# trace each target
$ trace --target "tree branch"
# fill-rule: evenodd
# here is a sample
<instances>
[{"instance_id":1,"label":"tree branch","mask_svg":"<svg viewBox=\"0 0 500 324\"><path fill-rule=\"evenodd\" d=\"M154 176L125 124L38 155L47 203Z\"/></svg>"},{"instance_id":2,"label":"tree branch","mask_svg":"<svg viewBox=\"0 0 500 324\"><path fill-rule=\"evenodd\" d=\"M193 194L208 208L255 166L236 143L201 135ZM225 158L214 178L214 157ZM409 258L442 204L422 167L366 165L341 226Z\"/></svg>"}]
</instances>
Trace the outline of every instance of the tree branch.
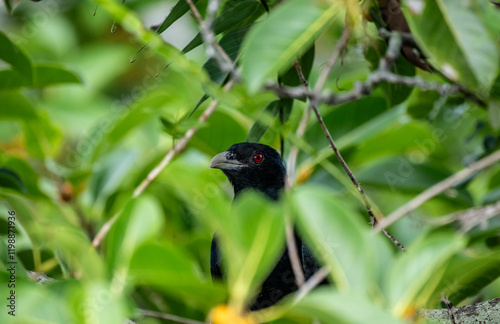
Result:
<instances>
[{"instance_id":1,"label":"tree branch","mask_svg":"<svg viewBox=\"0 0 500 324\"><path fill-rule=\"evenodd\" d=\"M475 173L480 171L500 161L500 150L499 150L467 167L438 183L429 188L395 211L386 218L380 221L378 225L374 227L376 230L380 230L385 227L389 226L408 213L414 210L430 199L450 188L456 183L469 177Z\"/></svg>"},{"instance_id":2,"label":"tree branch","mask_svg":"<svg viewBox=\"0 0 500 324\"><path fill-rule=\"evenodd\" d=\"M238 79L238 74L231 59L224 50L218 43L215 38L215 34L212 29L214 18L219 6L219 0L208 0L206 19L204 21L192 0L186 0L194 16L199 23L201 28L200 32L205 43L207 44L206 53L209 59L212 58L219 66L221 70L230 73L233 79Z\"/></svg>"},{"instance_id":3,"label":"tree branch","mask_svg":"<svg viewBox=\"0 0 500 324\"><path fill-rule=\"evenodd\" d=\"M483 302L456 308L454 306L452 311L454 318L459 318L461 322L455 322L463 324L500 323L500 298L493 299ZM430 321L437 324L450 324L452 319L450 317L448 309L421 309L417 311L417 317L423 319Z\"/></svg>"},{"instance_id":4,"label":"tree branch","mask_svg":"<svg viewBox=\"0 0 500 324\"><path fill-rule=\"evenodd\" d=\"M150 171L146 178L136 187L131 198L135 198L142 194L149 185L174 158L176 156L182 151L183 151L189 142L199 129L199 125L187 130L183 138L174 144L161 161L154 169ZM117 220L121 214L122 210L120 210L102 226L92 242L92 246L95 248L99 246L102 240L107 234L113 225ZM219 102L217 99L212 102L198 119L198 124L202 124L208 119L218 106ZM229 91L235 84L234 80L230 80L224 88L225 92Z\"/></svg>"}]
</instances>

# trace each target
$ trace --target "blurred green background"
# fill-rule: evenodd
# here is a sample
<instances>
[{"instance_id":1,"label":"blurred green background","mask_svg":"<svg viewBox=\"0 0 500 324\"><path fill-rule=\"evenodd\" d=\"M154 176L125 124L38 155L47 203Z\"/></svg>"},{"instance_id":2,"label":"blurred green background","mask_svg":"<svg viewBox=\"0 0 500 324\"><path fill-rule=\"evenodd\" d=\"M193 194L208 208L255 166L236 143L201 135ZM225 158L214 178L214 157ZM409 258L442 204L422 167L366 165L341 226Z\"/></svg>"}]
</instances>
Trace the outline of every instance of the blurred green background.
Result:
<instances>
[{"instance_id":1,"label":"blurred green background","mask_svg":"<svg viewBox=\"0 0 500 324\"><path fill-rule=\"evenodd\" d=\"M299 229L331 271L330 279L336 286L314 292L297 303L291 300L275 317L275 323L310 323L316 317L327 323L363 323L361 315L345 309L355 304L366 309L365 317L384 324L409 320L418 307L437 308L442 292L458 305L500 297L499 219L495 217L464 232L458 222L443 223L441 217L468 208L497 203L500 197L500 165L494 165L445 191L390 227L389 231L410 251L404 256L381 234L371 235L365 206L334 156L318 123L312 117L301 140L293 135L307 104L295 99L289 120L281 126L275 114L266 116L262 110L277 97L270 91L249 92L249 80L244 79L227 93L215 93L221 104L204 125L196 121L212 99L207 100L189 117L206 91L216 86L202 69L207 59L204 46L197 47L182 58L172 48L183 49L199 31L197 22L188 12L160 35L168 45L153 43L138 53L150 36L144 31L163 22L176 1L127 1L123 8L118 1L103 1L102 6L90 1L52 0L35 1L4 1L0 6L0 190L0 282L3 304L8 280L8 211L16 212L16 319L11 318L2 303L1 323L122 323L126 317L141 323L161 323L159 319L140 315L140 309L148 309L204 321L215 305L248 303L276 255L249 255L254 232L267 225L282 228L285 211L291 214ZM477 47L488 42L495 71L487 90L472 87L472 91L484 92L487 109L461 96L449 97L399 85L383 84L371 94L346 105L319 107L325 122L351 170L363 186L378 215L387 215L421 192L499 148L500 103L498 24L500 12L487 2L473 1L474 5L443 12L458 18L464 11L475 18L468 25L487 32L488 40L477 40ZM250 194L231 208L232 190L222 172L207 169L212 156L245 139L258 118L269 128L260 141L280 150L280 133L284 138L285 162L293 144L300 147L294 190L276 206ZM326 91L343 92L352 89L356 81L366 80L387 48L371 22L358 22L342 62L338 59L325 85ZM342 31L345 17L339 13L315 41L314 59L309 79L313 87ZM132 199L132 192L188 129L196 126L200 129L186 147L140 197ZM211 281L209 267L210 241L215 230L227 238L226 257L230 260L228 284ZM419 75L427 81L443 82L437 75L420 71L400 56L393 72L404 75ZM101 225L117 213L121 216L97 250L90 245ZM244 292L235 287L236 275L248 264L256 264ZM43 272L57 281L41 287L27 279L24 270ZM285 245L279 229L260 243L279 249ZM259 6L252 19L264 19L264 9ZM203 15L208 2L199 0L197 6ZM426 37L424 28L414 30L419 40ZM231 8L237 2L224 0L221 8ZM451 24L438 16L429 18L439 24ZM270 1L272 11L280 8L274 1Z\"/></svg>"}]
</instances>

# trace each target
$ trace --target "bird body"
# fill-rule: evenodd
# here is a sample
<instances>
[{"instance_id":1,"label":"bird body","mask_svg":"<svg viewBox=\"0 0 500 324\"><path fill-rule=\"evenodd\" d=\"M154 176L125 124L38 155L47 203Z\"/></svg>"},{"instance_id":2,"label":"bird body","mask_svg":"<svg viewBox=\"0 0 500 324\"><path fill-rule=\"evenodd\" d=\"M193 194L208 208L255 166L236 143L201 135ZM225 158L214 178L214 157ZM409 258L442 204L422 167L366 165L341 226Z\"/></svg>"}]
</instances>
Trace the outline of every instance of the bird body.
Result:
<instances>
[{"instance_id":1,"label":"bird body","mask_svg":"<svg viewBox=\"0 0 500 324\"><path fill-rule=\"evenodd\" d=\"M286 170L278 152L269 146L257 143L245 143L233 144L228 150L217 155L211 160L209 168L220 168L228 178L234 189L235 199L244 191L250 189L256 190L272 200L278 200L280 195L284 188L286 175ZM269 275L261 285L261 289L254 303L249 307L252 311L272 306L288 294L298 289L295 276L287 248ZM295 232L294 237L305 278L309 278L319 267L311 253ZM222 278L221 255L217 245L217 238L214 234L211 249L210 267L213 279Z\"/></svg>"}]
</instances>

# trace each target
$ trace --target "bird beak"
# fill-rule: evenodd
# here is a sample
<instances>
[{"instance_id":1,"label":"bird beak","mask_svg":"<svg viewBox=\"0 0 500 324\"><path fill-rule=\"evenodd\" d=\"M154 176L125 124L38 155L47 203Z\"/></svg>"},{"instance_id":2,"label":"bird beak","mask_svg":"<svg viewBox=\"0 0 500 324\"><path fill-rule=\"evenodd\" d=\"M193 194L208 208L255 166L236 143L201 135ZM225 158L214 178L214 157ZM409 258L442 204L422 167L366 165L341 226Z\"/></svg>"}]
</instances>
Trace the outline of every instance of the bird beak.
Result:
<instances>
[{"instance_id":1,"label":"bird beak","mask_svg":"<svg viewBox=\"0 0 500 324\"><path fill-rule=\"evenodd\" d=\"M225 151L214 156L209 165L209 169L214 168L220 169L223 170L235 170L240 168L246 165L234 159L228 159L227 157L229 152Z\"/></svg>"}]
</instances>

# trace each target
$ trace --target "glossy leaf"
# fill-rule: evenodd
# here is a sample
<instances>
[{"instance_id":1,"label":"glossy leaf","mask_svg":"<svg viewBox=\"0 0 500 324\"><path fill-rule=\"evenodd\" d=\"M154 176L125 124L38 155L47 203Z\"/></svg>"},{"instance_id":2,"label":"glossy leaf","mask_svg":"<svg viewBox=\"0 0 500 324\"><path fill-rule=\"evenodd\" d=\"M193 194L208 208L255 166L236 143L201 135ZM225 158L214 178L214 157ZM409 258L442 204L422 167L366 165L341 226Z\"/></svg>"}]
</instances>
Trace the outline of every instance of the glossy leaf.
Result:
<instances>
[{"instance_id":1,"label":"glossy leaf","mask_svg":"<svg viewBox=\"0 0 500 324\"><path fill-rule=\"evenodd\" d=\"M157 33L160 34L164 32L167 29L176 21L189 11L189 6L186 0L179 0L173 7L168 15L162 23L156 30ZM195 4L199 1L197 0L196 0L191 1Z\"/></svg>"},{"instance_id":2,"label":"glossy leaf","mask_svg":"<svg viewBox=\"0 0 500 324\"><path fill-rule=\"evenodd\" d=\"M259 10L263 10L261 5L258 1L254 0L243 0L216 18L213 23L213 31L215 35L217 35L231 28L237 27L248 18L250 17ZM203 39L201 33L198 33L182 50L183 53L187 53L203 43Z\"/></svg>"},{"instance_id":3,"label":"glossy leaf","mask_svg":"<svg viewBox=\"0 0 500 324\"><path fill-rule=\"evenodd\" d=\"M466 3L457 3L452 0L427 0L416 3L405 2L404 12L412 31L420 46L428 57L431 64L450 78L469 87L477 88L483 92L487 92L497 75L500 60L497 47L482 23L474 13L471 6Z\"/></svg>"},{"instance_id":4,"label":"glossy leaf","mask_svg":"<svg viewBox=\"0 0 500 324\"><path fill-rule=\"evenodd\" d=\"M340 13L339 4L337 3L324 7L315 2L300 0L293 0L286 2L275 8L265 20L254 27L249 33L244 43L242 62L242 73L247 82L247 86L250 92L256 92L264 83L267 79L289 69L293 61L305 51L331 22L334 17ZM296 17L302 17L298 21Z\"/></svg>"}]
</instances>

